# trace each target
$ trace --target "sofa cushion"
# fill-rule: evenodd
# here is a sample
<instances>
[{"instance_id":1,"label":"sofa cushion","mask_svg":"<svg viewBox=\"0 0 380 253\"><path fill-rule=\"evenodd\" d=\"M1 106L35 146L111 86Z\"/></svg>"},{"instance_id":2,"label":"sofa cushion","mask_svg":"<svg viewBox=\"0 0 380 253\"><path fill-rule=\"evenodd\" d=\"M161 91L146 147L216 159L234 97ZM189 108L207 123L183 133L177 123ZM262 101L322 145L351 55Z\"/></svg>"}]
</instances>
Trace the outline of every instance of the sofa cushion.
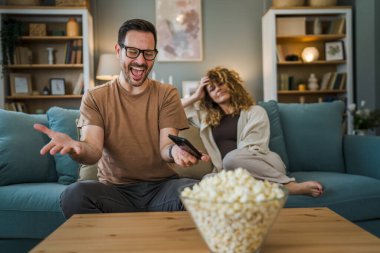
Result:
<instances>
[{"instance_id":1,"label":"sofa cushion","mask_svg":"<svg viewBox=\"0 0 380 253\"><path fill-rule=\"evenodd\" d=\"M289 162L283 133L281 121L279 111L279 109L276 101L270 100L272 101L264 102L259 102L259 105L263 107L266 111L268 115L270 123L270 139L269 146L270 150L276 153L280 156L284 163L287 168L289 167Z\"/></svg>"},{"instance_id":2,"label":"sofa cushion","mask_svg":"<svg viewBox=\"0 0 380 253\"><path fill-rule=\"evenodd\" d=\"M76 121L79 117L79 110L75 110L67 109L56 107L51 107L47 112L47 116L49 124L49 128L55 131L67 134L74 140L78 140L78 134L76 125ZM56 169L58 174L58 182L61 184L70 184L76 181L78 177L79 169L79 164L75 161L71 159L69 155L56 154L54 157L56 165Z\"/></svg>"},{"instance_id":3,"label":"sofa cushion","mask_svg":"<svg viewBox=\"0 0 380 253\"><path fill-rule=\"evenodd\" d=\"M64 222L65 219L60 208L60 195L67 186L56 183L27 183L25 184L16 184L0 187L0 194L1 198L0 205L0 232L0 238L29 238L40 239L44 238L56 229L60 225Z\"/></svg>"},{"instance_id":4,"label":"sofa cushion","mask_svg":"<svg viewBox=\"0 0 380 253\"><path fill-rule=\"evenodd\" d=\"M313 180L319 181L324 187L324 192L321 197L315 198L303 195L290 195L286 203L286 207L328 207L351 221L355 221L375 219L379 218L380 210L380 180L364 176L332 172L295 172L290 174L293 178L294 176L298 182Z\"/></svg>"},{"instance_id":5,"label":"sofa cushion","mask_svg":"<svg viewBox=\"0 0 380 253\"><path fill-rule=\"evenodd\" d=\"M283 130L289 162L288 171L317 171L344 172L343 149L343 143L342 138L343 134L342 127L343 112L345 107L343 101L335 101L328 103L302 104L284 104L278 103L279 107L281 122Z\"/></svg>"},{"instance_id":6,"label":"sofa cushion","mask_svg":"<svg viewBox=\"0 0 380 253\"><path fill-rule=\"evenodd\" d=\"M0 185L5 185L29 182L51 182L57 180L53 157L49 155L41 156L40 149L49 142L49 138L45 135L37 131L33 128L33 124L38 123L48 126L48 123L45 115L31 115L19 112L15 112L0 110Z\"/></svg>"}]
</instances>

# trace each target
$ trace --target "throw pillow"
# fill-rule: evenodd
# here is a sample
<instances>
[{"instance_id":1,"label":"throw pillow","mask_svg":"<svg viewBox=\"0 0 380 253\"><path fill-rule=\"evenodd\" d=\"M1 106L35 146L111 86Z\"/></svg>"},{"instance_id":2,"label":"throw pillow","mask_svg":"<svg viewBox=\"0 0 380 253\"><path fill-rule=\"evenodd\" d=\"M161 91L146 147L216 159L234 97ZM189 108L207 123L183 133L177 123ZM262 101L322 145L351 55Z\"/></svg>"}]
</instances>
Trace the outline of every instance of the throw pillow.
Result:
<instances>
[{"instance_id":1,"label":"throw pillow","mask_svg":"<svg viewBox=\"0 0 380 253\"><path fill-rule=\"evenodd\" d=\"M289 162L289 170L293 172L298 171L317 171L344 172L344 168L342 138L343 134L342 127L342 122L345 105L341 100L327 103L301 104L278 104L279 108L281 121L283 128Z\"/></svg>"},{"instance_id":2,"label":"throw pillow","mask_svg":"<svg viewBox=\"0 0 380 253\"><path fill-rule=\"evenodd\" d=\"M80 114L78 110L74 110L57 107L51 107L47 112L47 116L49 124L49 128L54 131L64 133L70 136L73 140L78 140L78 133L76 125L76 119L78 119ZM76 161L72 160L70 156L66 155L57 154L54 156L58 178L58 183L63 184L70 184L76 181L78 177L79 169L79 165Z\"/></svg>"},{"instance_id":3,"label":"throw pillow","mask_svg":"<svg viewBox=\"0 0 380 253\"><path fill-rule=\"evenodd\" d=\"M31 115L19 112L15 112L0 110L0 186L21 183L44 182L53 182L57 180L57 175L54 166L54 160L52 156L48 155L40 156L40 149L50 141L47 136L37 131L33 128L33 124L38 123L48 126L46 115Z\"/></svg>"},{"instance_id":4,"label":"throw pillow","mask_svg":"<svg viewBox=\"0 0 380 253\"><path fill-rule=\"evenodd\" d=\"M258 105L262 106L266 111L268 115L270 123L270 139L269 146L270 150L276 153L280 156L284 163L287 168L289 167L289 161L286 148L281 122L279 111L279 109L276 101L272 100L271 101L265 102L259 102Z\"/></svg>"}]
</instances>

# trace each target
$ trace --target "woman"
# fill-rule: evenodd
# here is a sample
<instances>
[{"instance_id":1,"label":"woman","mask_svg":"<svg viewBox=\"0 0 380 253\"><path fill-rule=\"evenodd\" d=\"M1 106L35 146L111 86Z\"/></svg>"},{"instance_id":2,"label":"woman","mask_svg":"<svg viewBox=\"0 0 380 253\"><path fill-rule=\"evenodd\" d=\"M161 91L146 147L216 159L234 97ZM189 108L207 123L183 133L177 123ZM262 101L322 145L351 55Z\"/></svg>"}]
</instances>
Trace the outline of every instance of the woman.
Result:
<instances>
[{"instance_id":1,"label":"woman","mask_svg":"<svg viewBox=\"0 0 380 253\"><path fill-rule=\"evenodd\" d=\"M323 187L319 182L313 181L308 181L300 183L296 182L294 178L289 178L286 174L285 166L280 157L275 153L269 150L269 143L270 131L268 115L262 107L254 105L253 100L243 86L243 82L238 73L232 70L217 67L208 71L207 75L201 79L200 84L196 91L189 97L181 99L188 118L196 125L200 128L200 132L201 138L217 172L223 169L230 170L240 167L247 169L255 178L283 184L288 190L290 194L303 194L318 197L323 193Z\"/></svg>"}]
</instances>

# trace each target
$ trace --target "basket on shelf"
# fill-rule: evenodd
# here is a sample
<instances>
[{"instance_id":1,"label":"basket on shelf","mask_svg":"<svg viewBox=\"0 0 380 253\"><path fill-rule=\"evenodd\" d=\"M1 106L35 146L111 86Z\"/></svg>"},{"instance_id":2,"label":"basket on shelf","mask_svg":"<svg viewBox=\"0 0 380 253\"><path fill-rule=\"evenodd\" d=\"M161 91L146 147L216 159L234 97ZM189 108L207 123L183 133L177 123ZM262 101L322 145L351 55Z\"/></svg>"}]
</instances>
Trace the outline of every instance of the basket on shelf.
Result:
<instances>
[{"instance_id":1,"label":"basket on shelf","mask_svg":"<svg viewBox=\"0 0 380 253\"><path fill-rule=\"evenodd\" d=\"M290 7L303 6L304 4L304 0L273 0L272 2L272 6L275 7Z\"/></svg>"},{"instance_id":2,"label":"basket on shelf","mask_svg":"<svg viewBox=\"0 0 380 253\"><path fill-rule=\"evenodd\" d=\"M55 0L56 7L57 6L87 6L89 5L89 1L87 0Z\"/></svg>"},{"instance_id":3,"label":"basket on shelf","mask_svg":"<svg viewBox=\"0 0 380 253\"><path fill-rule=\"evenodd\" d=\"M31 6L35 6L40 5L41 1L39 0L7 0L7 4L10 5L16 5Z\"/></svg>"},{"instance_id":4,"label":"basket on shelf","mask_svg":"<svg viewBox=\"0 0 380 253\"><path fill-rule=\"evenodd\" d=\"M317 7L332 6L336 6L337 4L337 0L308 0L308 5L313 7Z\"/></svg>"}]
</instances>

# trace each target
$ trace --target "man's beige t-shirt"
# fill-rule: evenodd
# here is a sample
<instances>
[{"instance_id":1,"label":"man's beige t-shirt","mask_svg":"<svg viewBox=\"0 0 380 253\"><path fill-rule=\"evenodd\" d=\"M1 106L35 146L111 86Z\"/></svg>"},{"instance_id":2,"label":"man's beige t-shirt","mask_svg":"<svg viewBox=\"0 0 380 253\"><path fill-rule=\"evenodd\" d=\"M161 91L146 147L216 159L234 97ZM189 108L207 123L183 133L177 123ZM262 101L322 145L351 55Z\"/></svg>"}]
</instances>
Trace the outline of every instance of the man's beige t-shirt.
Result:
<instances>
[{"instance_id":1,"label":"man's beige t-shirt","mask_svg":"<svg viewBox=\"0 0 380 253\"><path fill-rule=\"evenodd\" d=\"M124 184L142 181L156 181L177 175L161 157L159 145L159 134L161 128L175 128L180 130L188 128L188 123L179 96L177 89L167 84L162 84L149 79L149 85L141 94L132 95L123 88L116 79L90 90L84 95L80 109L81 115L77 126L95 125L104 129L104 144L102 157L98 163L98 177L101 182L116 184Z\"/></svg>"}]
</instances>

